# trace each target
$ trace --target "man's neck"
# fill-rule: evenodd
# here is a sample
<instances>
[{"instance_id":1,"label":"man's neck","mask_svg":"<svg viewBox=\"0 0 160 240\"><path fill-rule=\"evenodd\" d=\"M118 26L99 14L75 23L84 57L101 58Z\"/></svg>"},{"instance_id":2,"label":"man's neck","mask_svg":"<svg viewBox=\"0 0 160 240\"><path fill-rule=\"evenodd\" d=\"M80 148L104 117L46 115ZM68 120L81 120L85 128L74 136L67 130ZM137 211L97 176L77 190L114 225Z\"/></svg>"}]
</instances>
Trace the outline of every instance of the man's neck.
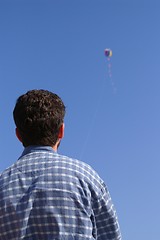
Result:
<instances>
[{"instance_id":1,"label":"man's neck","mask_svg":"<svg viewBox=\"0 0 160 240\"><path fill-rule=\"evenodd\" d=\"M53 149L56 153L57 151L61 141L59 139L54 146L52 146Z\"/></svg>"}]
</instances>

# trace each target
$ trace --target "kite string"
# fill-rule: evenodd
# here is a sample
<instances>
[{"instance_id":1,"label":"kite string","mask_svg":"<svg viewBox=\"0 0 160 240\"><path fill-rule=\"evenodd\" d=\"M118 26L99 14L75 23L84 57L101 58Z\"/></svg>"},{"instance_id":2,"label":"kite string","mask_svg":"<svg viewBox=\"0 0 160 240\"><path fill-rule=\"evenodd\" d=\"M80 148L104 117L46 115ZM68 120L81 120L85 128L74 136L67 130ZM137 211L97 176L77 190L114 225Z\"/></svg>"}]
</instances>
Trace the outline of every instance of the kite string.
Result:
<instances>
[{"instance_id":1,"label":"kite string","mask_svg":"<svg viewBox=\"0 0 160 240\"><path fill-rule=\"evenodd\" d=\"M89 141L90 136L93 130L93 128L96 122L96 118L98 113L98 111L100 108L101 103L102 103L105 92L105 89L106 81L103 81L99 90L99 94L97 94L99 97L97 99L94 110L91 120L89 124L88 131L86 135L86 137L83 144L81 151L80 158L82 158L86 149L87 145Z\"/></svg>"},{"instance_id":2,"label":"kite string","mask_svg":"<svg viewBox=\"0 0 160 240\"><path fill-rule=\"evenodd\" d=\"M80 158L82 158L83 155L85 151L89 140L90 134L91 134L95 123L96 123L96 119L100 105L102 102L105 91L105 87L106 81L103 81L101 86L99 95L100 95L98 99L97 100L95 110L93 114L92 118L89 125L88 131L86 135L86 137L84 141L84 143L81 150ZM107 65L108 72L108 76L110 80L111 85L113 90L113 93L116 94L117 90L114 82L112 76L112 66L111 62L110 57L107 57L108 64Z\"/></svg>"}]
</instances>

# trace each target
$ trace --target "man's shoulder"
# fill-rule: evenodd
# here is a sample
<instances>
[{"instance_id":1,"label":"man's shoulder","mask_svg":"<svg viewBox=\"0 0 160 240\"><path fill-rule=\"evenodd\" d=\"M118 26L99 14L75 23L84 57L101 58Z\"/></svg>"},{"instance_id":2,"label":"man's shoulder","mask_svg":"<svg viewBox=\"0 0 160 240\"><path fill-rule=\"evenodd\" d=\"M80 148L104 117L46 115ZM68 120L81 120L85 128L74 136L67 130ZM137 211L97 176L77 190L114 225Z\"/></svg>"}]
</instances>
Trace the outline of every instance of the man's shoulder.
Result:
<instances>
[{"instance_id":1,"label":"man's shoulder","mask_svg":"<svg viewBox=\"0 0 160 240\"><path fill-rule=\"evenodd\" d=\"M6 186L6 182L7 184L9 177L10 179L11 173L12 166L11 166L7 168L0 174L0 190L5 184Z\"/></svg>"},{"instance_id":2,"label":"man's shoulder","mask_svg":"<svg viewBox=\"0 0 160 240\"><path fill-rule=\"evenodd\" d=\"M90 174L94 175L98 175L96 171L94 170L92 166L85 162L79 159L72 157L67 156L65 155L57 154L57 156L60 160L63 163L73 167L74 168L76 168L78 170L85 171L86 173L88 172Z\"/></svg>"},{"instance_id":3,"label":"man's shoulder","mask_svg":"<svg viewBox=\"0 0 160 240\"><path fill-rule=\"evenodd\" d=\"M79 159L73 158L74 157L70 157L63 155L59 155L59 157L63 163L67 165L67 168L71 168L81 179L85 180L89 184L97 186L101 188L102 184L103 186L103 181L95 169L89 164Z\"/></svg>"}]
</instances>

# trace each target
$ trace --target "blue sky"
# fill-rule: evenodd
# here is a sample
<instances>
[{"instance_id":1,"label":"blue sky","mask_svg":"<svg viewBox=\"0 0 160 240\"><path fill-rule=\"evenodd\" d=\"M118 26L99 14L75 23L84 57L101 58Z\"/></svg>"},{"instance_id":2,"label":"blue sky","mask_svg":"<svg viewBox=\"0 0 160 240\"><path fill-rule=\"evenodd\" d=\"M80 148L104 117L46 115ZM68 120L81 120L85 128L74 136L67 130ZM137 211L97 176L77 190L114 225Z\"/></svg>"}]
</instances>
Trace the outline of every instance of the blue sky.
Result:
<instances>
[{"instance_id":1,"label":"blue sky","mask_svg":"<svg viewBox=\"0 0 160 240\"><path fill-rule=\"evenodd\" d=\"M0 171L14 163L24 149L15 137L12 113L17 97L30 89L41 88L55 92L61 96L65 103L67 110L65 121L65 136L58 152L83 160L91 165L105 181L109 189L118 214L124 240L143 240L159 239L160 233L159 223L160 203L160 192L158 186L160 179L160 111L159 107L160 99L160 33L159 28L160 16L159 12L160 8L158 1L128 0L51 0L0 0L0 81L1 85L0 104L1 123L0 127L1 137L1 152ZM111 48L114 54L110 60L112 74L112 78L109 77L107 59L104 55L104 48Z\"/></svg>"}]
</instances>

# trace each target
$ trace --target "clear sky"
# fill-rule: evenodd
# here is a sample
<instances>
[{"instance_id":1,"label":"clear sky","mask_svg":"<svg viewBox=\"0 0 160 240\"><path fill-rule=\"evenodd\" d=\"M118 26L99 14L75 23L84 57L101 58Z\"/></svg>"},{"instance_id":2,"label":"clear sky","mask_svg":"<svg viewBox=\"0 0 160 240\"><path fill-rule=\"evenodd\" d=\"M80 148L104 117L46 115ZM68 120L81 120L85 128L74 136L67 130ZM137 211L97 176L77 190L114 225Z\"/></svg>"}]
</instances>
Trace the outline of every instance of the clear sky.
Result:
<instances>
[{"instance_id":1,"label":"clear sky","mask_svg":"<svg viewBox=\"0 0 160 240\"><path fill-rule=\"evenodd\" d=\"M12 116L12 111L18 96L31 89L47 89L60 95L64 101L67 108L67 112L65 120L65 136L59 149L60 153L79 159L91 165L105 181L109 189L118 214L124 240L155 240L160 239L160 191L159 187L160 179L160 57L160 2L152 0L47 0L0 0L0 81L1 85L0 104L0 110L1 122L0 126L1 140L1 150L0 171L14 163L24 149L15 137L15 128ZM109 63L104 54L104 48L112 48L113 55ZM109 70L111 70L112 77L110 77Z\"/></svg>"}]
</instances>

